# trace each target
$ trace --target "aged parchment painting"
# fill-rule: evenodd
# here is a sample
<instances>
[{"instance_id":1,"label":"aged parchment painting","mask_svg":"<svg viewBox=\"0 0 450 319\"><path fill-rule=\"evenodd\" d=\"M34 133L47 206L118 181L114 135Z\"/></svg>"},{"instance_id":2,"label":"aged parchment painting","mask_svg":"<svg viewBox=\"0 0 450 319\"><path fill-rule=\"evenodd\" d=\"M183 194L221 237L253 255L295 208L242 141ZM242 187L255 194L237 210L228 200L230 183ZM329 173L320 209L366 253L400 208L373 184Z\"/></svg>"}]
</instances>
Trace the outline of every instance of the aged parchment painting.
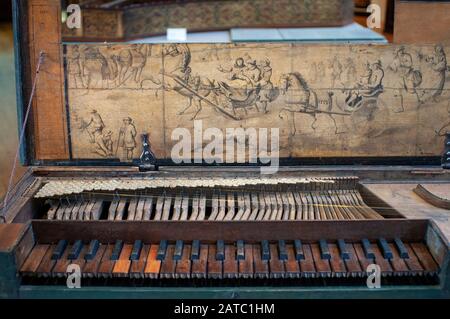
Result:
<instances>
[{"instance_id":1,"label":"aged parchment painting","mask_svg":"<svg viewBox=\"0 0 450 319\"><path fill-rule=\"evenodd\" d=\"M158 158L169 158L171 149L175 142L171 140L172 130L178 127L193 129L194 120L202 120L203 128L214 127L221 129L236 127L280 128L280 157L409 156L441 155L443 146L443 134L450 129L450 71L446 56L450 48L439 45L417 46L302 45L283 43L264 44L197 44L67 45L66 52L68 105L73 158L119 158L124 161L140 157L140 133L149 132L152 149Z\"/></svg>"}]
</instances>

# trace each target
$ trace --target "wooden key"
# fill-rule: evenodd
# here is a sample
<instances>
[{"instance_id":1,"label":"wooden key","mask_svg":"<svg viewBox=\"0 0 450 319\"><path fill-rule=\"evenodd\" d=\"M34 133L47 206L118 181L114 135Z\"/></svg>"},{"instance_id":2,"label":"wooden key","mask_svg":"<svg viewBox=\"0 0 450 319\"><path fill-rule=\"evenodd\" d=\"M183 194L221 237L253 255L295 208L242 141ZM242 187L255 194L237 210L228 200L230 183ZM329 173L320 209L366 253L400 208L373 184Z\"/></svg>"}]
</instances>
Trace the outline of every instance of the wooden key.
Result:
<instances>
[{"instance_id":1,"label":"wooden key","mask_svg":"<svg viewBox=\"0 0 450 319\"><path fill-rule=\"evenodd\" d=\"M261 257L261 247L259 244L255 244L254 246L253 244L253 252L254 272L254 277L259 278L268 278L269 276L269 268L268 261L266 260L262 260Z\"/></svg>"},{"instance_id":2,"label":"wooden key","mask_svg":"<svg viewBox=\"0 0 450 319\"><path fill-rule=\"evenodd\" d=\"M367 274L367 268L369 265L374 263L374 258L368 258L367 256L371 257L370 256L374 255L373 252L371 254L367 255L362 245L363 244L355 243L353 245L354 251L355 249L356 256L361 266L361 271L362 269L363 274Z\"/></svg>"},{"instance_id":3,"label":"wooden key","mask_svg":"<svg viewBox=\"0 0 450 319\"><path fill-rule=\"evenodd\" d=\"M303 253L303 248L301 240L294 240L294 245L295 257L297 261L304 259L305 259L304 252Z\"/></svg>"},{"instance_id":4,"label":"wooden key","mask_svg":"<svg viewBox=\"0 0 450 319\"><path fill-rule=\"evenodd\" d=\"M211 213L209 217L208 216L208 220L216 220L217 216L218 216L219 206L219 200L217 194L213 194L212 196L211 205Z\"/></svg>"},{"instance_id":5,"label":"wooden key","mask_svg":"<svg viewBox=\"0 0 450 319\"><path fill-rule=\"evenodd\" d=\"M100 244L98 240L92 240L89 245L85 255L84 258L87 260L91 260L95 257L100 246Z\"/></svg>"},{"instance_id":6,"label":"wooden key","mask_svg":"<svg viewBox=\"0 0 450 319\"><path fill-rule=\"evenodd\" d=\"M144 211L142 220L151 220L153 211L153 198L151 197L147 197L145 200L144 207Z\"/></svg>"},{"instance_id":7,"label":"wooden key","mask_svg":"<svg viewBox=\"0 0 450 319\"><path fill-rule=\"evenodd\" d=\"M243 195L244 205L244 212L242 216L241 220L249 220L252 210L250 194L246 193Z\"/></svg>"},{"instance_id":8,"label":"wooden key","mask_svg":"<svg viewBox=\"0 0 450 319\"><path fill-rule=\"evenodd\" d=\"M293 245L291 244L287 244L286 247L286 251L287 259L285 262L285 276L289 278L296 278L300 276L300 267L295 255L295 250Z\"/></svg>"},{"instance_id":9,"label":"wooden key","mask_svg":"<svg viewBox=\"0 0 450 319\"><path fill-rule=\"evenodd\" d=\"M104 245L100 244L95 254L92 258L93 259L86 259L86 262L82 270L82 276L85 277L91 278L96 277L98 272L99 266L103 257L104 254L108 246L109 245Z\"/></svg>"},{"instance_id":10,"label":"wooden key","mask_svg":"<svg viewBox=\"0 0 450 319\"><path fill-rule=\"evenodd\" d=\"M311 244L311 250L318 275L323 277L327 277L331 276L331 269L330 264L328 259L326 259L322 258L322 253L318 244Z\"/></svg>"},{"instance_id":11,"label":"wooden key","mask_svg":"<svg viewBox=\"0 0 450 319\"><path fill-rule=\"evenodd\" d=\"M51 257L52 259L57 260L61 258L68 244L67 240L60 240L54 249Z\"/></svg>"},{"instance_id":12,"label":"wooden key","mask_svg":"<svg viewBox=\"0 0 450 319\"><path fill-rule=\"evenodd\" d=\"M238 260L239 277L242 278L252 278L254 273L253 266L253 246L249 244L244 245L245 255L245 259Z\"/></svg>"},{"instance_id":13,"label":"wooden key","mask_svg":"<svg viewBox=\"0 0 450 319\"><path fill-rule=\"evenodd\" d=\"M141 240L136 240L133 245L131 254L130 255L130 260L133 261L140 259L141 251L143 244Z\"/></svg>"},{"instance_id":14,"label":"wooden key","mask_svg":"<svg viewBox=\"0 0 450 319\"><path fill-rule=\"evenodd\" d=\"M199 199L198 195L194 195L192 199L192 212L190 217L189 220L197 220L197 218L199 214Z\"/></svg>"},{"instance_id":15,"label":"wooden key","mask_svg":"<svg viewBox=\"0 0 450 319\"><path fill-rule=\"evenodd\" d=\"M88 250L89 250L89 246L88 245L84 245L78 255L74 255L72 256L77 258L70 258L71 260L70 264L74 264L79 266L81 271L83 269L86 263L86 259L84 257Z\"/></svg>"},{"instance_id":16,"label":"wooden key","mask_svg":"<svg viewBox=\"0 0 450 319\"><path fill-rule=\"evenodd\" d=\"M223 240L218 240L216 243L216 259L222 261L224 260L225 256L225 245Z\"/></svg>"},{"instance_id":17,"label":"wooden key","mask_svg":"<svg viewBox=\"0 0 450 319\"><path fill-rule=\"evenodd\" d=\"M352 277L357 276L361 276L365 274L366 267L363 271L358 260L358 257L353 245L351 244L346 244L346 248L348 253L348 258L343 258L342 252L341 248L340 251L341 255L341 259L345 259L344 260L347 270L347 274Z\"/></svg>"},{"instance_id":18,"label":"wooden key","mask_svg":"<svg viewBox=\"0 0 450 319\"><path fill-rule=\"evenodd\" d=\"M168 245L165 257L161 262L160 275L161 278L174 278L175 276L176 261L173 258L175 247L174 245Z\"/></svg>"},{"instance_id":19,"label":"wooden key","mask_svg":"<svg viewBox=\"0 0 450 319\"><path fill-rule=\"evenodd\" d=\"M53 268L57 261L56 259L52 259L53 252L56 247L56 245L51 245L46 252L39 265L37 268L36 272L38 276L49 277L51 274Z\"/></svg>"},{"instance_id":20,"label":"wooden key","mask_svg":"<svg viewBox=\"0 0 450 319\"><path fill-rule=\"evenodd\" d=\"M389 261L389 259L384 258L382 253L378 246L374 244L372 246L373 252L375 256L375 261L374 259L376 265L380 266L382 276L389 275L391 275L393 270Z\"/></svg>"},{"instance_id":21,"label":"wooden key","mask_svg":"<svg viewBox=\"0 0 450 319\"><path fill-rule=\"evenodd\" d=\"M242 240L238 240L236 243L237 248L236 249L236 259L239 260L244 260L245 258L245 248L244 241Z\"/></svg>"},{"instance_id":22,"label":"wooden key","mask_svg":"<svg viewBox=\"0 0 450 319\"><path fill-rule=\"evenodd\" d=\"M315 277L316 273L316 269L315 269L313 256L311 248L312 247L308 244L301 245L303 246L302 247L304 256L304 259L299 260L300 268L301 272L301 276L306 278L311 277Z\"/></svg>"},{"instance_id":23,"label":"wooden key","mask_svg":"<svg viewBox=\"0 0 450 319\"><path fill-rule=\"evenodd\" d=\"M118 260L120 256L122 248L123 248L123 241L121 240L116 240L113 251L111 255L111 259L114 260Z\"/></svg>"},{"instance_id":24,"label":"wooden key","mask_svg":"<svg viewBox=\"0 0 450 319\"><path fill-rule=\"evenodd\" d=\"M208 274L207 273L208 278L213 279L221 279L222 277L222 269L223 263L221 260L217 260L216 257L216 245L209 245L208 250L208 264L207 268Z\"/></svg>"},{"instance_id":25,"label":"wooden key","mask_svg":"<svg viewBox=\"0 0 450 319\"><path fill-rule=\"evenodd\" d=\"M115 220L123 220L123 217L124 215L127 202L126 199L120 199L117 208L115 218Z\"/></svg>"},{"instance_id":26,"label":"wooden key","mask_svg":"<svg viewBox=\"0 0 450 319\"><path fill-rule=\"evenodd\" d=\"M362 247L364 251L365 257L368 259L374 259L375 257L375 255L373 251L371 243L366 239L362 239L361 244L362 242Z\"/></svg>"},{"instance_id":27,"label":"wooden key","mask_svg":"<svg viewBox=\"0 0 450 319\"><path fill-rule=\"evenodd\" d=\"M53 268L51 273L52 277L64 277L66 274L67 268L71 261L69 258L69 255L72 249L72 245L68 245L66 249L60 259L56 260L56 262Z\"/></svg>"},{"instance_id":28,"label":"wooden key","mask_svg":"<svg viewBox=\"0 0 450 319\"><path fill-rule=\"evenodd\" d=\"M319 244L320 251L321 257L321 259L325 259L329 260L331 257L326 240L322 239L320 239Z\"/></svg>"},{"instance_id":29,"label":"wooden key","mask_svg":"<svg viewBox=\"0 0 450 319\"><path fill-rule=\"evenodd\" d=\"M228 193L227 196L227 212L225 217L224 220L231 220L234 218L235 214L235 201L234 194L232 193Z\"/></svg>"},{"instance_id":30,"label":"wooden key","mask_svg":"<svg viewBox=\"0 0 450 319\"><path fill-rule=\"evenodd\" d=\"M236 258L236 247L233 245L225 245L225 258L223 262L223 277L226 278L237 278L238 276L238 262Z\"/></svg>"},{"instance_id":31,"label":"wooden key","mask_svg":"<svg viewBox=\"0 0 450 319\"><path fill-rule=\"evenodd\" d=\"M79 256L83 247L84 246L82 241L80 240L76 240L78 241L75 241L71 248L69 253L68 258L69 259L74 260L72 259L77 259Z\"/></svg>"},{"instance_id":32,"label":"wooden key","mask_svg":"<svg viewBox=\"0 0 450 319\"><path fill-rule=\"evenodd\" d=\"M175 246L174 254L173 259L177 261L182 259L183 249L184 244L182 240L177 240Z\"/></svg>"},{"instance_id":33,"label":"wooden key","mask_svg":"<svg viewBox=\"0 0 450 319\"><path fill-rule=\"evenodd\" d=\"M24 275L35 275L36 272L46 253L50 248L52 246L43 244L38 244L33 247L33 248L31 252L23 264L20 269L20 273Z\"/></svg>"},{"instance_id":34,"label":"wooden key","mask_svg":"<svg viewBox=\"0 0 450 319\"><path fill-rule=\"evenodd\" d=\"M170 195L166 197L164 201L164 205L163 209L162 220L168 220L170 219L170 215L172 202L172 198Z\"/></svg>"},{"instance_id":35,"label":"wooden key","mask_svg":"<svg viewBox=\"0 0 450 319\"><path fill-rule=\"evenodd\" d=\"M286 244L284 240L280 240L278 241L278 245L279 259L282 260L287 260L287 257Z\"/></svg>"},{"instance_id":36,"label":"wooden key","mask_svg":"<svg viewBox=\"0 0 450 319\"><path fill-rule=\"evenodd\" d=\"M397 249L399 253L400 258L406 259L404 258L409 258L409 254L404 244L399 237L394 239L395 246Z\"/></svg>"},{"instance_id":37,"label":"wooden key","mask_svg":"<svg viewBox=\"0 0 450 319\"><path fill-rule=\"evenodd\" d=\"M159 244L159 246L157 254L157 259L160 260L164 260L166 258L167 250L168 243L167 240L161 240Z\"/></svg>"},{"instance_id":38,"label":"wooden key","mask_svg":"<svg viewBox=\"0 0 450 319\"><path fill-rule=\"evenodd\" d=\"M144 270L144 277L153 279L157 279L159 276L160 269L161 265L161 261L157 259L158 249L159 251L159 245L157 244L152 244L149 251Z\"/></svg>"},{"instance_id":39,"label":"wooden key","mask_svg":"<svg viewBox=\"0 0 450 319\"><path fill-rule=\"evenodd\" d=\"M206 214L206 197L205 195L201 195L200 197L199 206L199 214L197 220L205 220Z\"/></svg>"},{"instance_id":40,"label":"wooden key","mask_svg":"<svg viewBox=\"0 0 450 319\"><path fill-rule=\"evenodd\" d=\"M350 258L346 243L345 242L343 239L339 239L337 243L339 250L340 258L344 260Z\"/></svg>"},{"instance_id":41,"label":"wooden key","mask_svg":"<svg viewBox=\"0 0 450 319\"><path fill-rule=\"evenodd\" d=\"M393 258L393 254L388 243L387 242L384 238L379 238L378 241L379 246L381 249L382 254L384 259L389 259Z\"/></svg>"},{"instance_id":42,"label":"wooden key","mask_svg":"<svg viewBox=\"0 0 450 319\"><path fill-rule=\"evenodd\" d=\"M283 261L279 259L279 254L277 248L277 244L270 244L270 259L269 263L270 269L270 278L280 278L284 277L285 272L284 263Z\"/></svg>"},{"instance_id":43,"label":"wooden key","mask_svg":"<svg viewBox=\"0 0 450 319\"><path fill-rule=\"evenodd\" d=\"M192 277L199 278L206 278L207 276L208 263L209 255L208 256L209 246L207 245L201 245L200 247L199 254L199 258L197 259L193 259L192 262L192 269L191 273Z\"/></svg>"},{"instance_id":44,"label":"wooden key","mask_svg":"<svg viewBox=\"0 0 450 319\"><path fill-rule=\"evenodd\" d=\"M347 270L345 264L344 259L342 259L341 254L336 244L328 244L328 247L330 255L330 260L329 260L331 268L332 274L333 275L337 277L341 277L347 274Z\"/></svg>"},{"instance_id":45,"label":"wooden key","mask_svg":"<svg viewBox=\"0 0 450 319\"><path fill-rule=\"evenodd\" d=\"M138 198L134 196L133 196L130 201L128 208L127 220L133 220L135 219L136 209L138 201Z\"/></svg>"},{"instance_id":46,"label":"wooden key","mask_svg":"<svg viewBox=\"0 0 450 319\"><path fill-rule=\"evenodd\" d=\"M105 278L109 277L112 275L112 271L116 261L110 257L112 257L112 256L115 245L111 244L109 244L105 249L105 251L101 258L101 260L98 266L97 275L97 276Z\"/></svg>"},{"instance_id":47,"label":"wooden key","mask_svg":"<svg viewBox=\"0 0 450 319\"><path fill-rule=\"evenodd\" d=\"M164 197L162 196L158 196L156 204L156 209L155 207L156 212L155 213L154 220L161 220L163 207L164 203Z\"/></svg>"},{"instance_id":48,"label":"wooden key","mask_svg":"<svg viewBox=\"0 0 450 319\"><path fill-rule=\"evenodd\" d=\"M94 204L91 211L91 219L94 220L99 220L101 216L103 210L104 204L103 200L99 199L97 199Z\"/></svg>"},{"instance_id":49,"label":"wooden key","mask_svg":"<svg viewBox=\"0 0 450 319\"><path fill-rule=\"evenodd\" d=\"M408 254L408 258L403 259L408 267L409 271L413 272L420 275L423 274L424 269L417 257L412 248L409 244L405 244L405 250L406 248Z\"/></svg>"},{"instance_id":50,"label":"wooden key","mask_svg":"<svg viewBox=\"0 0 450 319\"><path fill-rule=\"evenodd\" d=\"M191 276L191 259L190 261L191 253L191 245L184 245L182 249L182 254L180 260L177 261L176 264L175 278L179 278L183 279L192 277Z\"/></svg>"},{"instance_id":51,"label":"wooden key","mask_svg":"<svg viewBox=\"0 0 450 319\"><path fill-rule=\"evenodd\" d=\"M115 218L116 211L119 203L119 199L115 197L112 201L108 209L108 220L114 220Z\"/></svg>"},{"instance_id":52,"label":"wooden key","mask_svg":"<svg viewBox=\"0 0 450 319\"><path fill-rule=\"evenodd\" d=\"M133 219L139 221L143 219L144 211L144 207L146 199L144 198L139 198L138 203L136 209L135 218Z\"/></svg>"},{"instance_id":53,"label":"wooden key","mask_svg":"<svg viewBox=\"0 0 450 319\"><path fill-rule=\"evenodd\" d=\"M388 244L392 254L392 258L390 258L390 260L391 266L395 274L404 274L408 273L409 269L406 264L405 262L400 256L395 247L393 243Z\"/></svg>"},{"instance_id":54,"label":"wooden key","mask_svg":"<svg viewBox=\"0 0 450 319\"><path fill-rule=\"evenodd\" d=\"M424 269L425 273L433 274L438 272L439 271L439 267L432 256L428 250L428 249L425 244L421 243L410 243L411 246L418 259L422 265Z\"/></svg>"},{"instance_id":55,"label":"wooden key","mask_svg":"<svg viewBox=\"0 0 450 319\"><path fill-rule=\"evenodd\" d=\"M129 271L130 277L139 278L143 278L144 276L144 272L147 262L147 258L149 254L150 249L150 245L146 244L145 243L140 251L139 258L131 261L131 266Z\"/></svg>"},{"instance_id":56,"label":"wooden key","mask_svg":"<svg viewBox=\"0 0 450 319\"><path fill-rule=\"evenodd\" d=\"M115 264L112 271L112 275L116 277L124 277L128 276L129 270L131 265L130 256L133 248L133 244L124 244L122 249L118 260L116 260Z\"/></svg>"},{"instance_id":57,"label":"wooden key","mask_svg":"<svg viewBox=\"0 0 450 319\"><path fill-rule=\"evenodd\" d=\"M187 196L183 196L182 200L181 209L181 213L180 220L186 220L188 219L189 205L189 197Z\"/></svg>"}]
</instances>

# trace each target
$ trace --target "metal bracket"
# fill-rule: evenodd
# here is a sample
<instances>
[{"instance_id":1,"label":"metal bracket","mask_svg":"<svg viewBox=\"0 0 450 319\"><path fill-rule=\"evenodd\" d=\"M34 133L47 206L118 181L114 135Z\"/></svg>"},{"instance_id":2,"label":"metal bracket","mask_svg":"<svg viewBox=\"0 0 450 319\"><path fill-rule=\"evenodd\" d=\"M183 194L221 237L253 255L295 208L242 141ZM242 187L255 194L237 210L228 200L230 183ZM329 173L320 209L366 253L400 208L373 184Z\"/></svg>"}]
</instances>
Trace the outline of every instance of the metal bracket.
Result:
<instances>
[{"instance_id":1,"label":"metal bracket","mask_svg":"<svg viewBox=\"0 0 450 319\"><path fill-rule=\"evenodd\" d=\"M142 171L153 171L157 170L157 162L156 157L151 149L151 147L149 139L149 134L146 133L141 135L142 141L142 146L143 150L140 157L139 169Z\"/></svg>"}]
</instances>

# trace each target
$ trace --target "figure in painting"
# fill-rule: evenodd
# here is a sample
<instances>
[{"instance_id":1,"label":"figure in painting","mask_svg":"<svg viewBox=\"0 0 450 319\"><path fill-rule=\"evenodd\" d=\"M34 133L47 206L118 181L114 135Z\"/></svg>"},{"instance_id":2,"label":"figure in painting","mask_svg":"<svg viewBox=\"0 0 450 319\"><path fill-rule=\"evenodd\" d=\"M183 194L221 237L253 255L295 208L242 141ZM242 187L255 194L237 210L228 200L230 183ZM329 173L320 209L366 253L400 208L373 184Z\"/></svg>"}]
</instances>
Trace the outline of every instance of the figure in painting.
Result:
<instances>
[{"instance_id":1,"label":"figure in painting","mask_svg":"<svg viewBox=\"0 0 450 319\"><path fill-rule=\"evenodd\" d=\"M94 153L98 154L103 157L112 156L113 151L112 140L112 131L104 132L105 125L101 116L94 108L90 113L90 117L88 122L82 122L80 129L83 131L85 130L88 134L90 143L95 144Z\"/></svg>"},{"instance_id":2,"label":"figure in painting","mask_svg":"<svg viewBox=\"0 0 450 319\"><path fill-rule=\"evenodd\" d=\"M432 71L432 75L434 80L430 87L429 92L429 96L434 102L438 102L437 99L442 94L446 79L447 66L447 62L445 53L442 45L436 45L434 50L434 54L425 58L426 62L430 65ZM426 97L427 93L425 89L422 100Z\"/></svg>"},{"instance_id":3,"label":"figure in painting","mask_svg":"<svg viewBox=\"0 0 450 319\"><path fill-rule=\"evenodd\" d=\"M342 71L342 65L339 61L336 55L334 57L329 66L329 67L331 70L331 87L334 88L335 88L335 84L339 82L341 77Z\"/></svg>"},{"instance_id":4,"label":"figure in painting","mask_svg":"<svg viewBox=\"0 0 450 319\"><path fill-rule=\"evenodd\" d=\"M268 113L267 107L268 103L274 100L274 87L271 81L272 72L272 68L268 59L264 59L266 60L261 61L259 67L261 71L261 77L259 82L260 86L260 93L258 99L256 103L261 106L257 108L264 113Z\"/></svg>"},{"instance_id":5,"label":"figure in painting","mask_svg":"<svg viewBox=\"0 0 450 319\"><path fill-rule=\"evenodd\" d=\"M137 131L132 119L129 117L123 118L123 124L120 129L118 141L117 145L123 149L123 157L130 161L133 157L134 150L136 147L136 139Z\"/></svg>"},{"instance_id":6,"label":"figure in painting","mask_svg":"<svg viewBox=\"0 0 450 319\"><path fill-rule=\"evenodd\" d=\"M73 82L74 86L74 88L84 88L84 85L82 75L82 70L80 58L80 54L78 45L74 45L72 50L72 54L70 56L67 60L67 67L69 76L69 80Z\"/></svg>"}]
</instances>

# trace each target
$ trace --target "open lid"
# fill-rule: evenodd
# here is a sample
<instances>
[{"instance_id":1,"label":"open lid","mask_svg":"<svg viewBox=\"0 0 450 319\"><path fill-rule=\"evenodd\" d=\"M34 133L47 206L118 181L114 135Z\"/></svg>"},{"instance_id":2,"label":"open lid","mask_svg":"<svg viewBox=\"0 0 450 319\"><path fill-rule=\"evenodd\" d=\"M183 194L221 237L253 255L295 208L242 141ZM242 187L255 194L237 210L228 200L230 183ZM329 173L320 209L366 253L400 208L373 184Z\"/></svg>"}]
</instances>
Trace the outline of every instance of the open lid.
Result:
<instances>
[{"instance_id":1,"label":"open lid","mask_svg":"<svg viewBox=\"0 0 450 319\"><path fill-rule=\"evenodd\" d=\"M133 165L143 152L141 134L149 134L149 146L159 162L166 164L263 164L266 156L280 156L280 164L373 163L438 163L444 144L444 136L449 127L450 113L448 67L446 53L450 52L450 47L435 44L399 46L393 45L325 45L287 43L193 44L135 44L61 43L60 0L16 0L15 5L15 19L18 60L19 114L23 118L31 91L40 52L44 53L37 81L26 141L21 154L28 164L116 164Z\"/></svg>"}]
</instances>

